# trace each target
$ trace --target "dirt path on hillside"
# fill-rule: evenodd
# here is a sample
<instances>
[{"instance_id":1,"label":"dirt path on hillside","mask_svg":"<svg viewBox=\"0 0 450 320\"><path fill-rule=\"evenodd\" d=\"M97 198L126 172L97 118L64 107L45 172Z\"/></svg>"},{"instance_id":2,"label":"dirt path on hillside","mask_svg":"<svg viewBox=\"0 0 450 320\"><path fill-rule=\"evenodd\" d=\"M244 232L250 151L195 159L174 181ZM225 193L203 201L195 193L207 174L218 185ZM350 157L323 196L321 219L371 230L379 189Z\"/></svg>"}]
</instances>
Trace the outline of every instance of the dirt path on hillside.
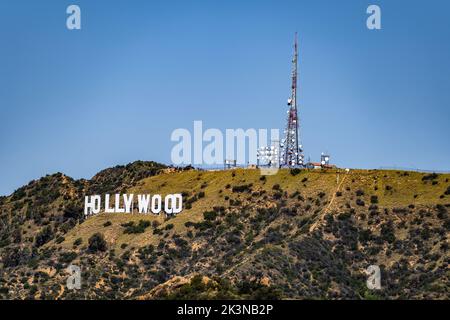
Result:
<instances>
[{"instance_id":1,"label":"dirt path on hillside","mask_svg":"<svg viewBox=\"0 0 450 320\"><path fill-rule=\"evenodd\" d=\"M323 220L326 214L330 211L331 207L334 203L336 197L336 193L340 191L343 184L346 179L348 172L345 174L344 174L342 179L338 185L336 189L332 195L331 199L329 203L325 209L323 211L321 215L313 225L312 224L309 230L310 232L314 231Z\"/></svg>"},{"instance_id":2,"label":"dirt path on hillside","mask_svg":"<svg viewBox=\"0 0 450 320\"><path fill-rule=\"evenodd\" d=\"M246 257L239 262L222 273L221 275L227 275L242 265L249 261L253 258L261 251L265 248L263 247L256 249L255 251L251 253L246 255ZM258 237L260 237L271 227L271 223L264 228L264 229L260 231ZM253 242L244 249L247 250L251 248L251 247L255 245L255 242Z\"/></svg>"},{"instance_id":3,"label":"dirt path on hillside","mask_svg":"<svg viewBox=\"0 0 450 320\"><path fill-rule=\"evenodd\" d=\"M265 247L263 247L256 250L256 251L247 256L247 257L243 259L238 263L233 266L224 272L223 271L222 276L226 276L227 275L242 265L249 261L260 251Z\"/></svg>"},{"instance_id":4,"label":"dirt path on hillside","mask_svg":"<svg viewBox=\"0 0 450 320\"><path fill-rule=\"evenodd\" d=\"M59 300L62 295L64 294L65 290L64 286L62 285L60 285L61 290L60 291L56 297L55 300Z\"/></svg>"},{"instance_id":5,"label":"dirt path on hillside","mask_svg":"<svg viewBox=\"0 0 450 320\"><path fill-rule=\"evenodd\" d=\"M315 223L311 226L309 232L314 231L325 216L329 211L334 202L336 197L336 193L340 190L349 172L348 172L344 174L342 179L339 183L331 198L329 203L321 215ZM260 251L264 249L264 247L258 249L252 253L230 268L225 271L220 275L225 276L226 276L239 267L248 262L257 255ZM251 244L245 249L249 249L253 244ZM269 229L270 225L265 228L265 229Z\"/></svg>"}]
</instances>

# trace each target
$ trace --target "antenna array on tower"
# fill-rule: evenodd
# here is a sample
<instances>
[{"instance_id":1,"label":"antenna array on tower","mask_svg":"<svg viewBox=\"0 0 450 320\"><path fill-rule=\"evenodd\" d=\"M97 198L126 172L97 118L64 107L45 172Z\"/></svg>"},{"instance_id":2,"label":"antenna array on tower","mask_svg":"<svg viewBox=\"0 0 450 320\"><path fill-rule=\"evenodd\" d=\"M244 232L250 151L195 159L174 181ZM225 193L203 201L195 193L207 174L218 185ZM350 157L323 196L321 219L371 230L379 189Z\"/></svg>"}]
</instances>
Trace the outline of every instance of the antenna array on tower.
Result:
<instances>
[{"instance_id":1,"label":"antenna array on tower","mask_svg":"<svg viewBox=\"0 0 450 320\"><path fill-rule=\"evenodd\" d=\"M292 62L292 77L291 96L288 100L288 104L289 108L287 118L287 124L284 133L285 137L280 144L281 150L281 166L290 167L304 167L304 159L302 147L299 143L299 121L297 109L297 77L298 73L297 69L298 61L298 54L297 33L295 34L294 49L294 56Z\"/></svg>"}]
</instances>

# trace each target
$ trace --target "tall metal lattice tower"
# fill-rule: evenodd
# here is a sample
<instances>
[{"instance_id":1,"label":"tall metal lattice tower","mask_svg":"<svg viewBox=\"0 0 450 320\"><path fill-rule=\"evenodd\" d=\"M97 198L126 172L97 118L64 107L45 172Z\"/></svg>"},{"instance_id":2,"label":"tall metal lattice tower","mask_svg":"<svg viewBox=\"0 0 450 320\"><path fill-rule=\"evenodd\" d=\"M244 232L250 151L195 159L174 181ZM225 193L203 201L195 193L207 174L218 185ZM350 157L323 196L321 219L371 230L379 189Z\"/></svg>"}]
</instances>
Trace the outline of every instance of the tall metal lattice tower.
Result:
<instances>
[{"instance_id":1,"label":"tall metal lattice tower","mask_svg":"<svg viewBox=\"0 0 450 320\"><path fill-rule=\"evenodd\" d=\"M294 49L294 56L292 60L292 75L291 96L288 100L288 104L289 108L287 118L287 125L284 132L285 136L280 146L281 148L281 166L288 167L304 167L304 159L302 147L299 143L299 121L297 109L297 97L298 53L297 33L295 34Z\"/></svg>"}]
</instances>

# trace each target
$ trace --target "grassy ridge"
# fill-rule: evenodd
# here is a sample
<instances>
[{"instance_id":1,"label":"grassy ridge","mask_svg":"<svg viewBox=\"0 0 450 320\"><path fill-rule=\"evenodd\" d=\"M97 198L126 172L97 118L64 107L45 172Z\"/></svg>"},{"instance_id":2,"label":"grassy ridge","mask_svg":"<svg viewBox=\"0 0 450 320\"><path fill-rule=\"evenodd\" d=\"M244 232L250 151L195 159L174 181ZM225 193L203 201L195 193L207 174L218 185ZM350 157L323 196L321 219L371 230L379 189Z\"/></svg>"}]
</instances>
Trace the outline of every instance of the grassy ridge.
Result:
<instances>
[{"instance_id":1,"label":"grassy ridge","mask_svg":"<svg viewBox=\"0 0 450 320\"><path fill-rule=\"evenodd\" d=\"M124 243L138 247L159 242L161 236L153 234L151 230L139 235L122 234L121 224L131 221L138 222L139 220L158 221L163 229L167 224L174 224L173 233L186 234L185 222L202 222L204 212L220 206L229 207L229 199L241 199L245 203L251 195L232 192L233 187L252 184L252 192L263 190L270 193L275 185L279 185L287 194L299 193L305 198L314 197L321 192L325 193L325 197L327 204L339 189L343 196L334 198L333 208L343 210L347 202L355 198L354 191L361 190L365 194L361 197L368 205L372 196L377 196L379 206L388 208L405 207L411 205L419 206L423 205L430 206L449 203L449 197L442 197L450 184L449 182L450 174L438 175L434 180L421 180L429 175L424 173L383 170L352 170L348 173L343 170L323 170L303 171L296 175L291 174L290 170L282 169L275 175L266 177L262 181L259 169L237 169L222 171L200 171L192 170L173 173L164 173L141 180L136 186L125 191L129 194L159 194L163 195L182 192L190 195L184 197L184 201L204 191L205 196L195 201L190 209L184 209L182 213L169 220L164 219L163 215L157 216L150 214L102 214L90 218L81 225L73 229L67 236L63 246L69 248L75 239L81 237L87 244L87 239L96 232L103 232L107 240L119 251ZM112 226L107 228L102 226L108 221L112 221Z\"/></svg>"}]
</instances>

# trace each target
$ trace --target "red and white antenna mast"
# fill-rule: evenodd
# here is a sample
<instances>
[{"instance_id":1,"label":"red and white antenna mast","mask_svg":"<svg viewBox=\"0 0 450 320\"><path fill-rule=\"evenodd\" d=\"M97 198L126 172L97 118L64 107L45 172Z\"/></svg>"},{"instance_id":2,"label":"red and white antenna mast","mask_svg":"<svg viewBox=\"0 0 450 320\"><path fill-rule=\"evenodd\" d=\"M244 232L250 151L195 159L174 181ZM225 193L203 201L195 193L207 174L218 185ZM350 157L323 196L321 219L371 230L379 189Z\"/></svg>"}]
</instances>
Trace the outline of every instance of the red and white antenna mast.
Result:
<instances>
[{"instance_id":1,"label":"red and white antenna mast","mask_svg":"<svg viewBox=\"0 0 450 320\"><path fill-rule=\"evenodd\" d=\"M304 159L302 147L299 143L299 121L297 109L297 88L298 66L298 52L297 33L295 33L294 50L294 56L292 60L292 75L291 96L288 100L288 105L289 107L287 121L287 125L284 133L286 137L282 140L281 147L282 152L281 155L281 165L287 167L300 167L304 166Z\"/></svg>"}]
</instances>

